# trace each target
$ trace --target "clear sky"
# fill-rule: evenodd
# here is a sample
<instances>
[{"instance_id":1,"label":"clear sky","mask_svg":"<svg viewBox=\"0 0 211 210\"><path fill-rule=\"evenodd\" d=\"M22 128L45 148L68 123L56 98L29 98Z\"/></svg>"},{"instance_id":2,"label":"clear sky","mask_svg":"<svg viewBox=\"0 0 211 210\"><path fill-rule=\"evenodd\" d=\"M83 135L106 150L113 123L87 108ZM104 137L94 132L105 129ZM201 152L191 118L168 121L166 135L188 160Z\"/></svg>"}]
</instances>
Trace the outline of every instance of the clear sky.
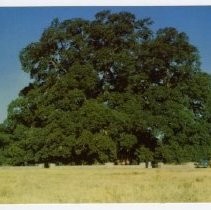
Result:
<instances>
[{"instance_id":1,"label":"clear sky","mask_svg":"<svg viewBox=\"0 0 211 210\"><path fill-rule=\"evenodd\" d=\"M202 67L204 71L211 73L211 6L185 7L175 7L27 7L23 8L19 7L13 8L0 8L0 123L6 118L8 104L17 97L20 90L29 83L29 76L22 71L19 59L19 54L20 50L32 42L38 41L44 28L48 27L53 18L57 17L61 20L79 17L87 19L93 19L96 12L105 9L109 9L114 12L125 11L129 11L136 15L137 18L151 17L154 22L153 29L157 30L157 29L170 26L175 27L180 31L186 32L190 39L190 42L198 48L200 52Z\"/></svg>"}]
</instances>

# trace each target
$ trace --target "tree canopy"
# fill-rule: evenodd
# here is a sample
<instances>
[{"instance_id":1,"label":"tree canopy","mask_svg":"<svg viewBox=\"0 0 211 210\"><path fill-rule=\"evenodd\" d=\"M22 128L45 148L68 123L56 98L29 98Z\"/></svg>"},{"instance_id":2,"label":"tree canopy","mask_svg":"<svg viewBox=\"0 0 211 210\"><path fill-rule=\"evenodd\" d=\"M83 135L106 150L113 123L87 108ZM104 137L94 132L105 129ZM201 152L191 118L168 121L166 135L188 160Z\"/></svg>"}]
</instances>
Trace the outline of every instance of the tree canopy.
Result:
<instances>
[{"instance_id":1,"label":"tree canopy","mask_svg":"<svg viewBox=\"0 0 211 210\"><path fill-rule=\"evenodd\" d=\"M20 59L23 71L27 72L31 78L31 83L20 91L19 96L16 100L12 101L8 108L8 116L0 129L0 138L1 160L2 164L24 165L45 162L51 162L65 164L102 164L109 161L130 164L136 164L142 161L153 161L175 162L192 161L211 156L211 108L210 75L201 71L199 53L196 47L191 44L187 35L172 27L167 27L154 32L151 28L153 22L150 18L138 19L132 14L127 12L113 13L109 11L101 11L95 15L95 20L74 19L61 21L54 19L49 27L44 30L38 42L31 43L20 52Z\"/></svg>"}]
</instances>

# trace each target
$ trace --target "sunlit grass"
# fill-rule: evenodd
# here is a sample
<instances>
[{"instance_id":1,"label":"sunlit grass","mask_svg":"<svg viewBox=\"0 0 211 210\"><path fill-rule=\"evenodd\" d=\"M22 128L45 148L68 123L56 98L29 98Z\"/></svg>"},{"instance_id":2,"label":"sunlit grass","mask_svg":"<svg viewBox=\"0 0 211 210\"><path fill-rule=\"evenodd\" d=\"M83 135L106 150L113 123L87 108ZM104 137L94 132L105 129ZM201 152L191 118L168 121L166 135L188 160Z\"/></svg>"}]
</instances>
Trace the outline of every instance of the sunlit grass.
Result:
<instances>
[{"instance_id":1,"label":"sunlit grass","mask_svg":"<svg viewBox=\"0 0 211 210\"><path fill-rule=\"evenodd\" d=\"M102 167L57 167L48 169L34 168L0 168L0 203L91 203L100 203L104 202L109 203L130 202L211 202L211 169L142 169L122 166L124 167L114 167L110 168Z\"/></svg>"}]
</instances>

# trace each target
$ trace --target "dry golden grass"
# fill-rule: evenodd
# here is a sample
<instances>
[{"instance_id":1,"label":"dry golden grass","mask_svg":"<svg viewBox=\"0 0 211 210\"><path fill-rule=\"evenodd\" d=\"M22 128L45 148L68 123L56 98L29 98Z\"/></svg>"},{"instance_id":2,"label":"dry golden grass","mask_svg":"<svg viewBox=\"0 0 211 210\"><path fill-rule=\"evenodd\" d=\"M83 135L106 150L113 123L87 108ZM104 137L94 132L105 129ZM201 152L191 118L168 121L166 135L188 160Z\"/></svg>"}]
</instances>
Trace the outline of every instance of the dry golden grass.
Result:
<instances>
[{"instance_id":1,"label":"dry golden grass","mask_svg":"<svg viewBox=\"0 0 211 210\"><path fill-rule=\"evenodd\" d=\"M114 203L127 202L127 203L136 202L211 202L211 169L142 169L135 167L122 167L114 167L110 168L102 167L57 167L49 169L12 167L10 168L0 168L0 203L87 203Z\"/></svg>"}]
</instances>

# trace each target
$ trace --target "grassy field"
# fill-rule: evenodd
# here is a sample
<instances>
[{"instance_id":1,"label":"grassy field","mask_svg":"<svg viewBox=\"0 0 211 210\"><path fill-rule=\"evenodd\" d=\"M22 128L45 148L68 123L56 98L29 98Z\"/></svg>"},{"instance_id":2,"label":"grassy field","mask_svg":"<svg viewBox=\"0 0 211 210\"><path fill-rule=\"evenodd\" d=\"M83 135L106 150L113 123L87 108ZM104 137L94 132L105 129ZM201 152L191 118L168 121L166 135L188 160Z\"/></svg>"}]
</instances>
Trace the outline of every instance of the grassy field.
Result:
<instances>
[{"instance_id":1,"label":"grassy field","mask_svg":"<svg viewBox=\"0 0 211 210\"><path fill-rule=\"evenodd\" d=\"M138 203L145 202L211 202L211 169L143 169L132 167L126 167L114 167L110 168L102 167L58 167L47 169L28 167L22 167L0 168L0 203L74 203L116 203L125 202L129 203L138 202Z\"/></svg>"}]
</instances>

